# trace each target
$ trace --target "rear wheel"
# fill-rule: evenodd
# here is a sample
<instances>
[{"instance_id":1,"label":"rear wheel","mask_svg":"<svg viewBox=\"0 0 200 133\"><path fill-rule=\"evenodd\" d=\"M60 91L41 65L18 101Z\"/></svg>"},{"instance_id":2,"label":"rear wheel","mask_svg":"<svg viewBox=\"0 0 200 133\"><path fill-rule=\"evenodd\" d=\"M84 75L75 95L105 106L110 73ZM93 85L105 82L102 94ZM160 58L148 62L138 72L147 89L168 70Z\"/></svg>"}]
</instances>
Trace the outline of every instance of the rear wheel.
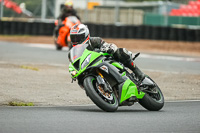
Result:
<instances>
[{"instance_id":1,"label":"rear wheel","mask_svg":"<svg viewBox=\"0 0 200 133\"><path fill-rule=\"evenodd\" d=\"M73 47L71 43L72 42L68 42L69 51L72 47Z\"/></svg>"},{"instance_id":2,"label":"rear wheel","mask_svg":"<svg viewBox=\"0 0 200 133\"><path fill-rule=\"evenodd\" d=\"M101 88L102 87L98 85L95 78L91 76L87 77L84 81L84 85L83 83L86 93L95 104L100 108L105 111L109 112L113 112L117 110L118 108L118 101L116 96L115 95L113 91L112 93L104 92L105 91Z\"/></svg>"},{"instance_id":3,"label":"rear wheel","mask_svg":"<svg viewBox=\"0 0 200 133\"><path fill-rule=\"evenodd\" d=\"M69 49L69 50L73 47L71 42L69 41L68 40L66 35L65 40L65 41Z\"/></svg>"},{"instance_id":4,"label":"rear wheel","mask_svg":"<svg viewBox=\"0 0 200 133\"><path fill-rule=\"evenodd\" d=\"M62 46L61 46L57 43L58 35L58 30L55 28L53 33L54 43L56 47L56 50L62 50Z\"/></svg>"},{"instance_id":5,"label":"rear wheel","mask_svg":"<svg viewBox=\"0 0 200 133\"><path fill-rule=\"evenodd\" d=\"M60 50L58 51L62 50L62 46L60 46L60 45L56 43L56 50Z\"/></svg>"},{"instance_id":6,"label":"rear wheel","mask_svg":"<svg viewBox=\"0 0 200 133\"><path fill-rule=\"evenodd\" d=\"M154 82L155 86L151 87L147 87L149 88L144 90L145 91L142 91L146 93L144 97L142 98L144 99L140 99L139 102L142 106L148 110L153 111L159 111L164 105L164 97L160 89L157 84L149 77L148 78L153 82Z\"/></svg>"}]
</instances>

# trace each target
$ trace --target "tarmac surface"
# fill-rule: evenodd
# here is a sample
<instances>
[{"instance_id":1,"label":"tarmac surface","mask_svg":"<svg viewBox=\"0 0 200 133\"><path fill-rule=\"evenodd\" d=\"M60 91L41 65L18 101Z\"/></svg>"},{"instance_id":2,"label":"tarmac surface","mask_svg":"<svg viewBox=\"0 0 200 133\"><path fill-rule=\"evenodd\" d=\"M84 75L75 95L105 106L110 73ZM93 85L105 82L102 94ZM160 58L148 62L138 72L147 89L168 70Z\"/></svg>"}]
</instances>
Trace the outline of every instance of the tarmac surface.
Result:
<instances>
[{"instance_id":1,"label":"tarmac surface","mask_svg":"<svg viewBox=\"0 0 200 133\"><path fill-rule=\"evenodd\" d=\"M130 107L125 106L118 108L117 112L111 113L105 112L101 110L95 105L79 106L70 106L48 107L0 107L0 132L3 133L67 133L123 133L121 132L128 133L138 132L141 133L200 133L200 117L199 113L200 107L200 101L187 102L183 101L184 102L166 102L164 108L160 111L148 111L146 110L138 104L136 104Z\"/></svg>"},{"instance_id":2,"label":"tarmac surface","mask_svg":"<svg viewBox=\"0 0 200 133\"><path fill-rule=\"evenodd\" d=\"M7 106L11 101L22 102L33 102L35 106L55 106L78 105L92 104L91 100L86 96L84 91L78 86L76 82L72 84L70 76L68 72L68 65L67 50L60 51L56 51L53 45L47 45L24 43L13 43L6 41L1 41L0 44L0 105ZM141 69L152 78L153 78L160 87L167 101L182 100L200 100L200 56L194 52L195 55L187 55L183 51L184 55L170 53L164 52L164 54L153 54L151 50L150 52L143 52L136 62ZM128 49L133 51L137 51L137 49Z\"/></svg>"}]
</instances>

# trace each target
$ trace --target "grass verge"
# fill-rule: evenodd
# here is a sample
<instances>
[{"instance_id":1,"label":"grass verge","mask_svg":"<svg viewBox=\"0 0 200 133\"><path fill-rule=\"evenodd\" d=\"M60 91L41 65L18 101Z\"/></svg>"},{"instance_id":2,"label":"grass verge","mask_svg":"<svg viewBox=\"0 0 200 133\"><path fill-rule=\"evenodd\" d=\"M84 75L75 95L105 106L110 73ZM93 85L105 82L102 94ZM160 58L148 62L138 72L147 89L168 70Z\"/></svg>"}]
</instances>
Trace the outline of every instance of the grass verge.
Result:
<instances>
[{"instance_id":1,"label":"grass verge","mask_svg":"<svg viewBox=\"0 0 200 133\"><path fill-rule=\"evenodd\" d=\"M30 102L27 103L23 102L19 102L11 101L11 103L10 101L8 105L11 106L34 106L34 103Z\"/></svg>"}]
</instances>

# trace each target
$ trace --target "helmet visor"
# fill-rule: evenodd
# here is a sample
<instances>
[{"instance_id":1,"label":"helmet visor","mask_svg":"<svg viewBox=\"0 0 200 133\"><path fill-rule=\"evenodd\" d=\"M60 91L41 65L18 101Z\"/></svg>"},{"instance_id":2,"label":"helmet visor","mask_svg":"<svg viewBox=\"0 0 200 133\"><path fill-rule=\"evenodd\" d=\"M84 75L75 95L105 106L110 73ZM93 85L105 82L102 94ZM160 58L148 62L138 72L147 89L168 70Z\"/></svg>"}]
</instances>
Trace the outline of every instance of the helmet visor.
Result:
<instances>
[{"instance_id":1,"label":"helmet visor","mask_svg":"<svg viewBox=\"0 0 200 133\"><path fill-rule=\"evenodd\" d=\"M72 34L70 35L71 41L73 44L73 45L82 44L80 43L84 42L85 36L85 34L73 34L75 35Z\"/></svg>"}]
</instances>

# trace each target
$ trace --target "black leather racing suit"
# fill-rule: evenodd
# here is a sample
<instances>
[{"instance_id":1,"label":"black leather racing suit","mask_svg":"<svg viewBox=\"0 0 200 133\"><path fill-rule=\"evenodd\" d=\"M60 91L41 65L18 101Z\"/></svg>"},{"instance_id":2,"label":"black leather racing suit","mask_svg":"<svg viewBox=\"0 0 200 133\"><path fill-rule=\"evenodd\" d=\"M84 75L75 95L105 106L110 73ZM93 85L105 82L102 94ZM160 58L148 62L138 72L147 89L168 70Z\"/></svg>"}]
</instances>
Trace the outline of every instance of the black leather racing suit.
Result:
<instances>
[{"instance_id":1,"label":"black leather racing suit","mask_svg":"<svg viewBox=\"0 0 200 133\"><path fill-rule=\"evenodd\" d=\"M63 21L64 21L66 17L72 16L76 16L80 21L80 17L77 15L76 10L72 9L74 8L70 9L69 9L65 6L64 6L61 11L61 13L58 18L58 20L62 22Z\"/></svg>"},{"instance_id":2,"label":"black leather racing suit","mask_svg":"<svg viewBox=\"0 0 200 133\"><path fill-rule=\"evenodd\" d=\"M65 5L62 9L60 14L58 18L57 17L58 21L58 25L55 27L54 32L56 36L58 36L58 32L59 30L63 25L63 23L62 23L65 19L67 17L71 16L75 16L81 21L79 16L77 14L76 10L72 9L74 8L70 9L68 9Z\"/></svg>"},{"instance_id":3,"label":"black leather racing suit","mask_svg":"<svg viewBox=\"0 0 200 133\"><path fill-rule=\"evenodd\" d=\"M144 73L140 71L140 70L135 64L132 59L132 52L129 51L124 48L119 48L114 44L105 42L102 38L98 37L90 37L89 47L88 45L87 49L90 50L94 50L96 48L100 49L102 52L106 52L113 55L116 60L122 63L127 67L133 71L138 79L141 81L145 78Z\"/></svg>"}]
</instances>

